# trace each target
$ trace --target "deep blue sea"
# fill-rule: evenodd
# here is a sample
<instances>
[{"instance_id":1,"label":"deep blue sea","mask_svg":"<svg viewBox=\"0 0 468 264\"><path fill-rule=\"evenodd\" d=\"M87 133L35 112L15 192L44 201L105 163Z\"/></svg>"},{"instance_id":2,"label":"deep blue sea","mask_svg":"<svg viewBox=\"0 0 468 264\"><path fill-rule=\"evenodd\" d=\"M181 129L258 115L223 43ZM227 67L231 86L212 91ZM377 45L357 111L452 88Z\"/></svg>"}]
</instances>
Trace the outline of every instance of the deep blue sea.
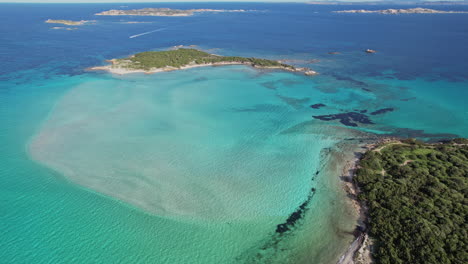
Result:
<instances>
[{"instance_id":1,"label":"deep blue sea","mask_svg":"<svg viewBox=\"0 0 468 264\"><path fill-rule=\"evenodd\" d=\"M413 14L409 15L339 14L334 10L405 8L417 6L374 6L243 3L161 3L157 4L0 4L0 233L0 263L335 263L352 240L357 217L346 199L340 178L344 166L353 156L353 150L379 136L412 137L430 141L468 136L468 14ZM142 51L167 49L177 45L192 45L215 54L275 59L316 70L320 74L312 77L287 72L255 69L243 66L207 67L148 75L142 74L118 75L86 70L90 67L106 64L105 60L123 57ZM110 9L136 9L146 7L165 7L183 9L245 9L249 12L203 13L188 17L99 16L93 14ZM96 20L81 27L44 23L46 19ZM425 6L441 10L468 10L468 6ZM366 54L365 49L374 49L378 53Z\"/></svg>"}]
</instances>

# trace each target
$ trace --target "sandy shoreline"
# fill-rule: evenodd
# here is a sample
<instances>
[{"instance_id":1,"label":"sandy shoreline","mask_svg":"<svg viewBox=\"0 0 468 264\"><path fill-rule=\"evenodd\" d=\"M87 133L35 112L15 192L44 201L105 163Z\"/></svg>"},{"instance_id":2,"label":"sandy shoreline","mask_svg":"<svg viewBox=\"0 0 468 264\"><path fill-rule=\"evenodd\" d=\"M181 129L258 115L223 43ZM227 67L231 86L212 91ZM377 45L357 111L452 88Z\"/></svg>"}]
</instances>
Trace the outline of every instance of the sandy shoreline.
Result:
<instances>
[{"instance_id":1,"label":"sandy shoreline","mask_svg":"<svg viewBox=\"0 0 468 264\"><path fill-rule=\"evenodd\" d=\"M169 66L162 68L156 68L148 70L138 69L132 69L120 67L116 67L116 59L112 59L107 61L111 63L111 64L103 66L97 66L88 68L85 70L92 71L107 71L113 74L122 75L135 73L154 74L154 73L167 72L179 70L184 70L193 68L204 67L222 66L233 65L243 65L252 67L260 69L264 69L281 70L298 73L302 73L305 75L310 76L317 75L318 73L308 68L292 68L277 66L256 66L251 63L239 62L220 62L216 63L194 64L186 65L178 68Z\"/></svg>"},{"instance_id":2,"label":"sandy shoreline","mask_svg":"<svg viewBox=\"0 0 468 264\"><path fill-rule=\"evenodd\" d=\"M358 263L367 264L371 264L372 262L370 254L370 249L365 242L369 239L366 231L367 209L365 205L358 201L357 197L359 190L357 186L352 182L361 157L366 151L368 151L374 147L375 143L363 145L356 151L354 157L346 162L343 168L342 174L343 184L343 188L347 195L349 205L358 216L357 222L357 226L354 232L355 238L341 257L337 263L340 264L353 264ZM358 258L362 260L358 262L354 260Z\"/></svg>"},{"instance_id":3,"label":"sandy shoreline","mask_svg":"<svg viewBox=\"0 0 468 264\"><path fill-rule=\"evenodd\" d=\"M355 238L344 254L339 258L338 264L370 264L374 263L371 255L372 241L368 234L368 209L366 205L358 200L357 197L360 191L358 186L353 181L356 171L359 167L359 162L363 154L369 151L377 151L378 146L394 142L399 142L398 138L381 138L369 143L360 145L353 158L348 160L343 168L342 174L343 184L343 188L348 197L348 202L358 216L358 220L357 227L354 233L355 234Z\"/></svg>"}]
</instances>

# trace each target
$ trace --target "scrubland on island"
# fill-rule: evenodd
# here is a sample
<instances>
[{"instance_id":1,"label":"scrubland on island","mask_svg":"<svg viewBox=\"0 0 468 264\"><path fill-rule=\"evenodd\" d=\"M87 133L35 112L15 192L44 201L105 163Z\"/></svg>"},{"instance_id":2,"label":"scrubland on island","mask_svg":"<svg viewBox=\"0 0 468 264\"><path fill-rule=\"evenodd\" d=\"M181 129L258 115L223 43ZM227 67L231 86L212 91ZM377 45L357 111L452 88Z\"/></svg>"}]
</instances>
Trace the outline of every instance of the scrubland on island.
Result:
<instances>
[{"instance_id":1,"label":"scrubland on island","mask_svg":"<svg viewBox=\"0 0 468 264\"><path fill-rule=\"evenodd\" d=\"M468 184L468 139L457 139L443 143L429 144L414 140L405 140L388 143L366 152L360 161L354 180L360 191L358 197L368 208L369 235L374 239L372 253L376 263L388 264L405 263L437 264L446 263L466 263L467 253L466 243L468 239L466 218L468 214L468 201L466 195Z\"/></svg>"},{"instance_id":2,"label":"scrubland on island","mask_svg":"<svg viewBox=\"0 0 468 264\"><path fill-rule=\"evenodd\" d=\"M256 68L273 69L278 69L295 72L300 72L306 75L314 75L318 73L308 68L298 67L272 60L251 57L227 56L223 56L212 54L199 50L191 48L176 48L178 49L163 51L151 51L138 53L127 58L110 60L111 64L106 66L99 66L90 68L90 70L106 70L114 73L121 74L137 72L152 73L197 67L208 66L237 65L248 65Z\"/></svg>"}]
</instances>

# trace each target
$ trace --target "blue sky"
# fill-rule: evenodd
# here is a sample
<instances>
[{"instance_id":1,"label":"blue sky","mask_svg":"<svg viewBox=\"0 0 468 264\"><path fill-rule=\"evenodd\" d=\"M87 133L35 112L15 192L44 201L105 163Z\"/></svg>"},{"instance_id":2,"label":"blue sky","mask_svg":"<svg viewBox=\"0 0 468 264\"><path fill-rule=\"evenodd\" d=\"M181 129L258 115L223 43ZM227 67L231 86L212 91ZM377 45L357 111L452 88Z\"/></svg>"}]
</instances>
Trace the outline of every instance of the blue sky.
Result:
<instances>
[{"instance_id":1,"label":"blue sky","mask_svg":"<svg viewBox=\"0 0 468 264\"><path fill-rule=\"evenodd\" d=\"M161 1L155 0L120 0L0 0L0 3L5 2L12 3L16 2L43 3L126 3L149 2L207 2L292 2L302 2L323 1L328 1L326 0L252 0L193 0L159 0ZM380 0L331 0L334 1L344 1L342 2L348 1L355 2L378 1ZM404 0L394 0L395 2L400 1L406 1Z\"/></svg>"},{"instance_id":2,"label":"blue sky","mask_svg":"<svg viewBox=\"0 0 468 264\"><path fill-rule=\"evenodd\" d=\"M253 0L255 1L249 0L163 0L159 1L157 0L138 0L134 1L130 0L0 0L0 2L7 2L11 3L16 2L20 2L43 3L65 3L78 2L95 3L99 2L110 3L127 3L148 2L205 2L310 2L316 0ZM325 0L319 0L322 1L327 1ZM364 0L359 0L362 1Z\"/></svg>"},{"instance_id":3,"label":"blue sky","mask_svg":"<svg viewBox=\"0 0 468 264\"><path fill-rule=\"evenodd\" d=\"M208 2L300 2L323 1L328 1L326 0L252 0L192 0L159 0L161 1L155 0L0 0L0 3L4 2L11 3L18 2L18 3L22 2L35 3L126 3L149 2ZM370 1L375 2L380 0L331 0L329 1L358 2L363 2ZM392 0L395 2L410 2L408 1L415 2L419 0L417 0ZM440 1L438 0L420 0L421 1ZM453 1L464 1L462 0L450 0ZM386 0L384 1L390 1Z\"/></svg>"},{"instance_id":4,"label":"blue sky","mask_svg":"<svg viewBox=\"0 0 468 264\"><path fill-rule=\"evenodd\" d=\"M155 0L138 0L134 1L130 0L0 0L0 2L7 2L11 3L16 2L44 3L76 3L74 2L81 3L96 3L100 2L107 3L127 3L148 2L205 2L309 2L312 0L258 0L254 1L250 0L163 0L159 1Z\"/></svg>"}]
</instances>

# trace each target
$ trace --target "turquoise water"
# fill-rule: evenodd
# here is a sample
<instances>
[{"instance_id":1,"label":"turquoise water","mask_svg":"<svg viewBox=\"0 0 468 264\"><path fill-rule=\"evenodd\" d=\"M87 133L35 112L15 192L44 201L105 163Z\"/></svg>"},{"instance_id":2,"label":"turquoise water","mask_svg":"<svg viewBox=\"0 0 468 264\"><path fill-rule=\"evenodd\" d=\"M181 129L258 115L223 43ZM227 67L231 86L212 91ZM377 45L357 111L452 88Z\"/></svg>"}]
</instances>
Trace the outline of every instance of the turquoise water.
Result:
<instances>
[{"instance_id":1,"label":"turquoise water","mask_svg":"<svg viewBox=\"0 0 468 264\"><path fill-rule=\"evenodd\" d=\"M309 91L314 82L308 77L281 72L261 72L247 67L231 66L198 69L152 75L132 75L116 77L105 74L58 78L36 88L38 93L24 92L5 96L9 104L17 105L1 116L8 128L24 124L23 133L6 129L1 133L9 142L2 150L4 159L15 171L15 176L2 186L10 186L4 197L15 201L4 205L7 223L3 239L12 247L29 249L8 258L12 263L17 259L28 262L40 259L62 262L91 261L97 257L111 263L120 261L130 262L226 263L243 262L282 263L306 256L315 237L323 248L329 243L343 243L335 233L335 224L327 216L344 214L342 203L329 204L338 197L326 192L333 184L312 180L324 162L323 149L330 147L351 132L333 135L326 127L316 126L313 134L291 131L294 126L310 114L307 102L311 100L325 100L326 95L317 90ZM307 198L312 187L325 191L315 197L314 213L304 220L310 222L305 228L314 232L297 236L275 234L276 227ZM320 253L316 260L336 255L336 251ZM276 83L276 90L264 86L271 81ZM257 259L256 254L265 251L265 256ZM277 254L280 246L285 248L282 254ZM351 228L353 223L340 223ZM272 245L271 240L277 240L279 245ZM301 96L309 90L307 99ZM300 104L292 98L303 99ZM290 96L288 101L281 94ZM328 177L324 172L319 177ZM313 236L321 233L324 237Z\"/></svg>"},{"instance_id":2,"label":"turquoise water","mask_svg":"<svg viewBox=\"0 0 468 264\"><path fill-rule=\"evenodd\" d=\"M345 161L352 158L358 145L381 135L414 137L430 141L468 135L466 55L468 20L463 16L342 16L330 12L337 7L290 4L217 4L193 4L193 8L257 9L263 12L196 15L188 18L99 18L95 24L70 31L53 29L42 21L49 18L96 19L92 14L119 5L1 5L0 14L5 18L0 27L0 125L0 227L1 231L0 258L3 263L332 263L337 260L351 240L357 217L347 203L340 178ZM153 49L163 49L180 44L194 44L220 54L282 59L319 71L320 75L312 77L278 71L267 71L238 66L200 68L151 75L137 74L121 76L85 71L87 67L103 64L103 60ZM158 29L165 28L157 33L129 39L133 35ZM378 49L378 54L368 55L361 51L366 48ZM123 24L126 20L152 23ZM328 55L329 51L340 51L341 55ZM173 7L188 7L183 4L167 4ZM130 4L130 8L146 7L139 4ZM326 106L313 108L318 103Z\"/></svg>"},{"instance_id":3,"label":"turquoise water","mask_svg":"<svg viewBox=\"0 0 468 264\"><path fill-rule=\"evenodd\" d=\"M318 165L318 154L322 148L328 147L334 142L333 138L321 140L310 136L290 135L280 135L284 131L309 114L308 107L303 104L292 107L283 103L278 93L258 84L288 77L286 73L280 73L251 78L256 73L254 69L226 67L221 68L193 70L150 76L130 76L120 80L116 79L88 81L74 88L61 98L48 118L31 142L29 150L34 159L60 172L78 184L114 197L161 216L230 221L255 219L259 216L281 216L293 210L308 194L310 187L310 176ZM291 80L303 82L308 80L293 75ZM194 81L194 77L206 79Z\"/></svg>"}]
</instances>

